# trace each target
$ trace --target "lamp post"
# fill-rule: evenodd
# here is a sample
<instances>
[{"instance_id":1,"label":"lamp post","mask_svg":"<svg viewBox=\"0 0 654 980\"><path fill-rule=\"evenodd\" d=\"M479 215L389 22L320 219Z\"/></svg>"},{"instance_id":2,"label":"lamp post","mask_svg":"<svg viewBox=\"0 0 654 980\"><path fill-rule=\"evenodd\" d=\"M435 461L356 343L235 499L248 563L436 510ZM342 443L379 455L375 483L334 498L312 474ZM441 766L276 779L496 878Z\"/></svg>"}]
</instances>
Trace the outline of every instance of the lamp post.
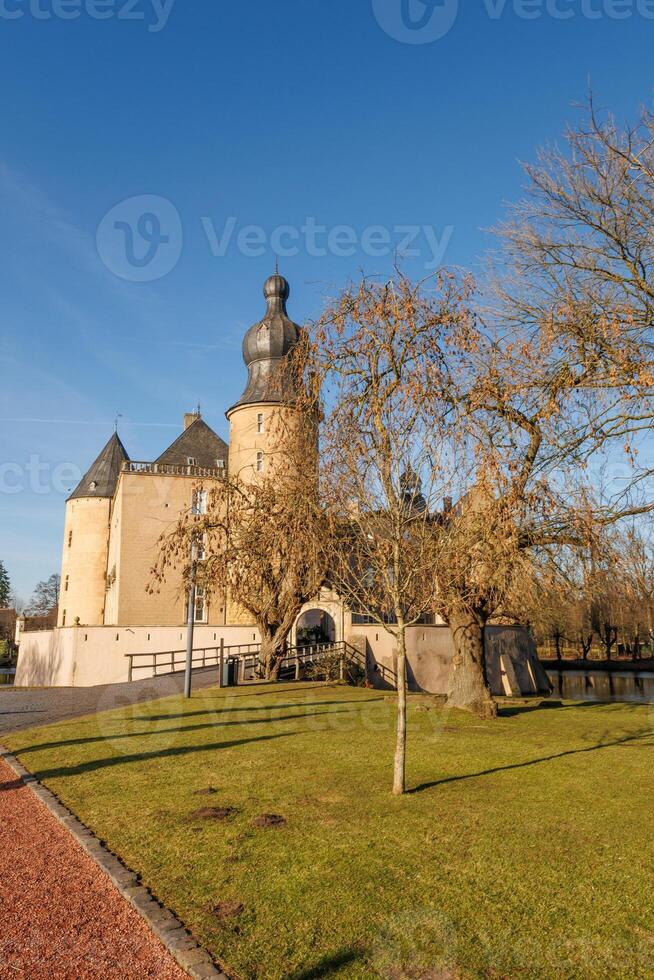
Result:
<instances>
[{"instance_id":1,"label":"lamp post","mask_svg":"<svg viewBox=\"0 0 654 980\"><path fill-rule=\"evenodd\" d=\"M188 596L187 627L187 640L185 670L184 693L185 698L191 698L192 674L192 662L194 638L195 609L196 599L196 586L195 561L192 561L191 568L191 577Z\"/></svg>"}]
</instances>

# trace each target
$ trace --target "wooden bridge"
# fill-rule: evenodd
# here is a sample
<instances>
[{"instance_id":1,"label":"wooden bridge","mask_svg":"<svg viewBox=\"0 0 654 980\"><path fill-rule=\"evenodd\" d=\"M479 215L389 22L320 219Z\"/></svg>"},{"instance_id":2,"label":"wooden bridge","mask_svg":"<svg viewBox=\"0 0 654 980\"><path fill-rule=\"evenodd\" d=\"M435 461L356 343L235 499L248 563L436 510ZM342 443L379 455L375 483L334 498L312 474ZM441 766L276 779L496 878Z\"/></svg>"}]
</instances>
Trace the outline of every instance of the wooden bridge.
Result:
<instances>
[{"instance_id":1,"label":"wooden bridge","mask_svg":"<svg viewBox=\"0 0 654 980\"><path fill-rule=\"evenodd\" d=\"M355 666L362 670L367 681L376 682L391 688L396 688L396 674L384 665L374 662L364 653L344 640L325 643L287 647L281 659L278 680L300 680L307 670L329 659L338 663L340 679L345 679L349 667ZM231 683L247 683L262 679L264 673L261 658L261 644L224 645L222 640L219 645L193 650L192 661L193 671L219 667L219 686L224 686L228 678ZM128 680L167 675L183 671L186 664L186 649L161 652L126 654L128 661Z\"/></svg>"}]
</instances>

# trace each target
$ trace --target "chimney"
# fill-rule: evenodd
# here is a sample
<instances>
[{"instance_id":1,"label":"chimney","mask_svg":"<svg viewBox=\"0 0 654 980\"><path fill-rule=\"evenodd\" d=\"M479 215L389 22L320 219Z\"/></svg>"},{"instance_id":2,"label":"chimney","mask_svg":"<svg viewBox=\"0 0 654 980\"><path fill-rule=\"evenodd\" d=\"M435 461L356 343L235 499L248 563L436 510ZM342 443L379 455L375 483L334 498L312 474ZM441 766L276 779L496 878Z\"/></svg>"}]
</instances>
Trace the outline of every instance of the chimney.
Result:
<instances>
[{"instance_id":1,"label":"chimney","mask_svg":"<svg viewBox=\"0 0 654 980\"><path fill-rule=\"evenodd\" d=\"M184 413L183 420L184 432L196 421L201 417L199 412L194 412L192 413Z\"/></svg>"}]
</instances>

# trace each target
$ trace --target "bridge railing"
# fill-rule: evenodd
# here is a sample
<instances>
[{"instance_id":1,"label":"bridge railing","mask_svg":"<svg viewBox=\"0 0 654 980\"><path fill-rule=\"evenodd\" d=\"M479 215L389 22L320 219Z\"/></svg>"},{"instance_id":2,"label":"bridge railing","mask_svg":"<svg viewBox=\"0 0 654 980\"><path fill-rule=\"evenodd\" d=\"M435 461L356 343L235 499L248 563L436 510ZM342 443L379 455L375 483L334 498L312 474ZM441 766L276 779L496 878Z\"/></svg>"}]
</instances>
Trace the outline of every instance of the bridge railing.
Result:
<instances>
[{"instance_id":1,"label":"bridge railing","mask_svg":"<svg viewBox=\"0 0 654 980\"><path fill-rule=\"evenodd\" d=\"M329 655L340 657L342 679L348 664L355 664L363 669L367 677L373 672L377 673L383 682L394 688L398 685L396 673L379 662L369 665L367 655L345 641L334 641L323 643L287 647L280 661L280 672L287 674L290 670L296 679L300 678L303 667L316 664ZM195 669L222 667L226 662L236 663L237 677L238 682L254 680L262 676L261 644L241 644L228 646L221 644L193 650L191 666ZM135 671L151 671L148 675L154 677L181 671L186 667L186 649L130 654L124 654L128 661L128 681L135 680ZM221 669L219 683L224 682Z\"/></svg>"},{"instance_id":2,"label":"bridge railing","mask_svg":"<svg viewBox=\"0 0 654 980\"><path fill-rule=\"evenodd\" d=\"M187 656L186 648L180 650L125 654L128 661L128 681L136 680L135 671L152 671L147 676L158 676L184 670ZM196 669L216 667L230 659L239 661L239 665L251 665L252 661L259 661L260 644L242 644L226 646L221 644L203 648L194 648L192 656L192 667Z\"/></svg>"}]
</instances>

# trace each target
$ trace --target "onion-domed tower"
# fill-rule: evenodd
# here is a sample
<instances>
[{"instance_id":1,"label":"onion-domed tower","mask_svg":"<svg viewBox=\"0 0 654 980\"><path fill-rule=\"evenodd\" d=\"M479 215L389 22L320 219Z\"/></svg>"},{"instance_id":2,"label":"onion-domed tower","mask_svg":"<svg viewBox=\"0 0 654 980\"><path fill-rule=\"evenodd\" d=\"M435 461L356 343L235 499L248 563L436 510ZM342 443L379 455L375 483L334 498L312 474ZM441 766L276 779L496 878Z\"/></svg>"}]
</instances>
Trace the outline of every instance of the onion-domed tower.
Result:
<instances>
[{"instance_id":1,"label":"onion-domed tower","mask_svg":"<svg viewBox=\"0 0 654 980\"><path fill-rule=\"evenodd\" d=\"M268 471L274 460L274 452L280 437L279 414L287 411L292 382L288 372L284 370L287 356L299 341L301 328L288 317L286 305L290 292L289 282L282 276L276 273L266 280L263 291L267 306L264 316L247 331L243 343L243 358L248 370L248 381L241 399L226 412L230 425L229 469L231 476L246 480L255 479Z\"/></svg>"}]
</instances>

